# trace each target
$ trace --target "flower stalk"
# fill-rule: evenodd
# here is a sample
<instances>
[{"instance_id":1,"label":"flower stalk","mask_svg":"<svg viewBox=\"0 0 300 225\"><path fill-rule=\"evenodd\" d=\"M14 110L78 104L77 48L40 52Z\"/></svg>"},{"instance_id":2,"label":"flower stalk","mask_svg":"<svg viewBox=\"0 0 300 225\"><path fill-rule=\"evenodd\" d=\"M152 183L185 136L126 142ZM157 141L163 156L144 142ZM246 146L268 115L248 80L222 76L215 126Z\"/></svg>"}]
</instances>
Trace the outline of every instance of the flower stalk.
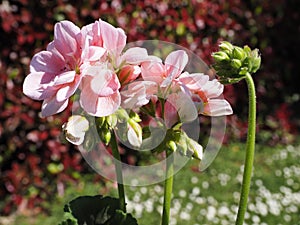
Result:
<instances>
[{"instance_id":1,"label":"flower stalk","mask_svg":"<svg viewBox=\"0 0 300 225\"><path fill-rule=\"evenodd\" d=\"M111 139L110 144L112 149L112 153L114 158L115 169L117 178L118 187L118 191L120 208L125 214L126 212L126 207L125 194L123 180L122 167L120 154L118 149L118 145L114 131L112 131Z\"/></svg>"},{"instance_id":2,"label":"flower stalk","mask_svg":"<svg viewBox=\"0 0 300 225\"><path fill-rule=\"evenodd\" d=\"M255 144L256 122L256 101L255 86L251 76L248 72L245 77L248 89L249 97L249 102L248 125L248 130L247 137L246 152L244 169L243 180L241 190L241 195L239 205L238 213L236 223L236 225L242 225L244 220L245 212L246 212L249 193L250 189L254 158L255 148Z\"/></svg>"},{"instance_id":3,"label":"flower stalk","mask_svg":"<svg viewBox=\"0 0 300 225\"><path fill-rule=\"evenodd\" d=\"M174 166L174 156L172 151L171 150L167 150L166 153L166 176L164 190L164 197L163 210L162 221L162 225L167 225L169 224L170 214L171 203L172 195L173 184Z\"/></svg>"}]
</instances>

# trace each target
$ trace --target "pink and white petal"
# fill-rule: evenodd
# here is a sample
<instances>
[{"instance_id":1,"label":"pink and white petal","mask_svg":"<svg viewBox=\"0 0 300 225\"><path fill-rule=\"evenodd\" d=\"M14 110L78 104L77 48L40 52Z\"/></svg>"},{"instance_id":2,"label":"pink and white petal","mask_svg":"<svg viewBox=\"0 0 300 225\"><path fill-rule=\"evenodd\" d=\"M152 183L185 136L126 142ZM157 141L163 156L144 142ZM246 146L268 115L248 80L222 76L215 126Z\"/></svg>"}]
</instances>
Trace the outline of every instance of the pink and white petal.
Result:
<instances>
[{"instance_id":1,"label":"pink and white petal","mask_svg":"<svg viewBox=\"0 0 300 225\"><path fill-rule=\"evenodd\" d=\"M81 87L80 104L83 109L88 113L92 115L95 115L96 111L96 107L98 95L92 91L90 85L91 77L87 76L82 81Z\"/></svg>"},{"instance_id":2,"label":"pink and white petal","mask_svg":"<svg viewBox=\"0 0 300 225\"><path fill-rule=\"evenodd\" d=\"M122 29L113 27L112 25L104 21L100 20L100 25L101 33L103 41L103 47L107 49L108 51L113 53L114 54L120 54L126 44L126 37L125 33Z\"/></svg>"},{"instance_id":3,"label":"pink and white petal","mask_svg":"<svg viewBox=\"0 0 300 225\"><path fill-rule=\"evenodd\" d=\"M119 84L118 77L112 71L104 69L100 70L99 69L99 74L95 76L94 77L91 81L91 87L92 91L100 96L108 96L112 94L117 91L120 87L120 82Z\"/></svg>"},{"instance_id":4,"label":"pink and white petal","mask_svg":"<svg viewBox=\"0 0 300 225\"><path fill-rule=\"evenodd\" d=\"M206 104L205 102L204 107L203 112L199 112L202 114L212 116L221 116L230 115L234 112L233 111L230 105L226 100L222 99L210 99Z\"/></svg>"},{"instance_id":5,"label":"pink and white petal","mask_svg":"<svg viewBox=\"0 0 300 225\"><path fill-rule=\"evenodd\" d=\"M80 82L81 78L77 76L74 82L63 86L59 88L59 89L56 94L56 97L58 101L62 101L69 98L70 97L75 93L80 84Z\"/></svg>"},{"instance_id":6,"label":"pink and white petal","mask_svg":"<svg viewBox=\"0 0 300 225\"><path fill-rule=\"evenodd\" d=\"M42 113L42 117L47 117L61 112L67 107L68 103L68 99L67 99L64 101L60 102L56 100L56 96L53 96L53 97L46 99L43 101L41 115Z\"/></svg>"},{"instance_id":7,"label":"pink and white petal","mask_svg":"<svg viewBox=\"0 0 300 225\"><path fill-rule=\"evenodd\" d=\"M96 106L96 110L94 116L101 117L110 115L114 113L119 107L121 103L121 97L119 92L116 92L112 94L113 95L102 97L98 97Z\"/></svg>"},{"instance_id":8,"label":"pink and white petal","mask_svg":"<svg viewBox=\"0 0 300 225\"><path fill-rule=\"evenodd\" d=\"M103 47L95 46L90 46L88 49L88 54L85 59L82 60L85 61L91 61L91 62L100 60L100 59L106 52L106 51Z\"/></svg>"},{"instance_id":9,"label":"pink and white petal","mask_svg":"<svg viewBox=\"0 0 300 225\"><path fill-rule=\"evenodd\" d=\"M165 124L168 129L170 128L179 121L178 110L177 112L177 107L171 99L172 99L172 95L170 95L168 100L166 102L164 106L164 116Z\"/></svg>"},{"instance_id":10,"label":"pink and white petal","mask_svg":"<svg viewBox=\"0 0 300 225\"><path fill-rule=\"evenodd\" d=\"M189 90L194 91L201 90L205 84L209 81L209 76L201 73L196 73L190 74L186 72L183 73L178 77L179 81L185 85Z\"/></svg>"},{"instance_id":11,"label":"pink and white petal","mask_svg":"<svg viewBox=\"0 0 300 225\"><path fill-rule=\"evenodd\" d=\"M129 48L122 56L122 58L127 62L125 63L134 64L136 65L141 63L145 61L148 61L148 57L149 57L146 49L144 48L136 47L132 47L134 48Z\"/></svg>"},{"instance_id":12,"label":"pink and white petal","mask_svg":"<svg viewBox=\"0 0 300 225\"><path fill-rule=\"evenodd\" d=\"M157 83L160 84L163 82L164 76L165 75L164 66L162 63L154 61L150 61L152 62L146 62L142 63L141 68L141 74L144 80L148 81L152 81Z\"/></svg>"},{"instance_id":13,"label":"pink and white petal","mask_svg":"<svg viewBox=\"0 0 300 225\"><path fill-rule=\"evenodd\" d=\"M223 92L224 88L223 84L221 84L217 79L213 79L215 80L209 81L202 87L202 89L205 93L208 99L209 98L216 98L220 96Z\"/></svg>"},{"instance_id":14,"label":"pink and white petal","mask_svg":"<svg viewBox=\"0 0 300 225\"><path fill-rule=\"evenodd\" d=\"M32 73L31 73L27 76L26 77L23 84L23 93L29 97L35 100L43 100L52 96L55 95L56 89L52 84L51 86L51 79L55 75L42 72L34 72Z\"/></svg>"},{"instance_id":15,"label":"pink and white petal","mask_svg":"<svg viewBox=\"0 0 300 225\"><path fill-rule=\"evenodd\" d=\"M194 120L198 117L198 112L193 101L192 101L191 97L182 92L178 92L180 93L173 93L169 95L167 101L175 107L177 111L179 118L181 122L190 122Z\"/></svg>"},{"instance_id":16,"label":"pink and white petal","mask_svg":"<svg viewBox=\"0 0 300 225\"><path fill-rule=\"evenodd\" d=\"M54 44L56 49L63 55L65 59L70 59L75 56L79 56L80 54L78 39L78 35L80 34L80 28L76 26L76 25L69 21L63 21L56 23L54 29Z\"/></svg>"},{"instance_id":17,"label":"pink and white petal","mask_svg":"<svg viewBox=\"0 0 300 225\"><path fill-rule=\"evenodd\" d=\"M165 63L166 70L167 72L167 76L171 78L171 80L172 80L178 77L183 70L187 64L188 60L188 56L186 52L182 50L172 51L166 58Z\"/></svg>"},{"instance_id":18,"label":"pink and white petal","mask_svg":"<svg viewBox=\"0 0 300 225\"><path fill-rule=\"evenodd\" d=\"M66 71L68 72L61 73L55 76L53 85L60 85L70 83L74 81L76 74L76 72L74 71Z\"/></svg>"},{"instance_id":19,"label":"pink and white petal","mask_svg":"<svg viewBox=\"0 0 300 225\"><path fill-rule=\"evenodd\" d=\"M42 72L53 73L57 73L63 69L64 69L65 63L62 58L58 55L55 55L55 53L48 51L41 51L33 56L33 57L30 64L30 71L33 72Z\"/></svg>"}]
</instances>

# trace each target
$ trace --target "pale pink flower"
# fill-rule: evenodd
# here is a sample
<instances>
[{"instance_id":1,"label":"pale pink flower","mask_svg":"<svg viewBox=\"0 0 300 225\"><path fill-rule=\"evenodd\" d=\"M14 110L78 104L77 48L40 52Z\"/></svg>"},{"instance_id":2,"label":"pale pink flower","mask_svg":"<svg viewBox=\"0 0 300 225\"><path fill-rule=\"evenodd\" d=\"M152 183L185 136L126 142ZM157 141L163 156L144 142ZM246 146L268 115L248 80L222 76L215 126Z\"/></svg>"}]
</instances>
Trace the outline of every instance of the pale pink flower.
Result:
<instances>
[{"instance_id":1,"label":"pale pink flower","mask_svg":"<svg viewBox=\"0 0 300 225\"><path fill-rule=\"evenodd\" d=\"M188 57L185 51L181 50L171 52L166 58L164 63L160 62L162 61L154 60L144 62L141 66L142 76L144 80L153 81L159 84L161 88L165 88L170 86L171 85L172 85L173 80L177 78L182 72L188 61Z\"/></svg>"},{"instance_id":2,"label":"pale pink flower","mask_svg":"<svg viewBox=\"0 0 300 225\"><path fill-rule=\"evenodd\" d=\"M121 101L121 97L119 92L120 84L118 79L115 73L111 70L102 68L102 66L93 65L87 68L86 75L82 80L81 89L80 103L84 110L91 115L98 116L96 117L101 117L109 115L115 112L119 108Z\"/></svg>"},{"instance_id":3,"label":"pale pink flower","mask_svg":"<svg viewBox=\"0 0 300 225\"><path fill-rule=\"evenodd\" d=\"M80 83L81 79L81 59L80 36L80 29L72 23L68 21L63 21L56 24L54 28L54 40L48 45L47 50L37 53L33 58L30 65L30 74L25 79L23 86L23 90L24 94L36 100L43 100L42 109L42 116L45 117L61 112L67 107L69 97L74 94Z\"/></svg>"},{"instance_id":4,"label":"pale pink flower","mask_svg":"<svg viewBox=\"0 0 300 225\"><path fill-rule=\"evenodd\" d=\"M223 91L224 87L217 79L209 80L209 76L201 73L197 73L191 74L185 72L178 77L178 82L181 86L184 92L185 92L191 96L200 114L212 116L220 116L229 115L233 113L232 109L229 103L225 99L221 98Z\"/></svg>"}]
</instances>

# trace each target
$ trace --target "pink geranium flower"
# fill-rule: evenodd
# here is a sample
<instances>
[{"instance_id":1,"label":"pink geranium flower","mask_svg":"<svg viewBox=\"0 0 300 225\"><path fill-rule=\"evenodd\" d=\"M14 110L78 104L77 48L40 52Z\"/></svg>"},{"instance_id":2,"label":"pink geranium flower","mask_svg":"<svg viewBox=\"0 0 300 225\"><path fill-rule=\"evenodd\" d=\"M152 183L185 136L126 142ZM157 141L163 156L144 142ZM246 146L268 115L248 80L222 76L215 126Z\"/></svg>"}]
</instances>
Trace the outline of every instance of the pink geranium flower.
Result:
<instances>
[{"instance_id":1,"label":"pink geranium flower","mask_svg":"<svg viewBox=\"0 0 300 225\"><path fill-rule=\"evenodd\" d=\"M185 92L191 96L200 114L211 116L220 116L229 115L233 113L232 109L229 103L225 99L221 98L223 91L224 87L217 79L209 80L209 76L201 73L197 73L191 74L185 72L178 77L178 82L182 87Z\"/></svg>"},{"instance_id":2,"label":"pink geranium flower","mask_svg":"<svg viewBox=\"0 0 300 225\"><path fill-rule=\"evenodd\" d=\"M67 107L69 97L74 94L80 83L81 79L81 59L80 36L80 29L72 23L68 21L63 21L56 24L54 28L54 40L48 45L47 50L37 53L33 58L30 65L30 74L25 79L23 86L23 90L24 94L36 100L43 100L42 109L42 116L45 117L61 112Z\"/></svg>"}]
</instances>

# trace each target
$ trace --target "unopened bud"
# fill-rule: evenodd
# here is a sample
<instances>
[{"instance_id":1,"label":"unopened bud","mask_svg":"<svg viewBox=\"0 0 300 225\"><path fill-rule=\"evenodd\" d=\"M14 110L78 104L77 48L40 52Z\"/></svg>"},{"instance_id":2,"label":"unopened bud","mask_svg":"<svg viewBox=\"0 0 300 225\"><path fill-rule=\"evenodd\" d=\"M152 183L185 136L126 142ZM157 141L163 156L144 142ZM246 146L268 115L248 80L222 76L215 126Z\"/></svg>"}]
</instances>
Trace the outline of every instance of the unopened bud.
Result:
<instances>
[{"instance_id":1,"label":"unopened bud","mask_svg":"<svg viewBox=\"0 0 300 225\"><path fill-rule=\"evenodd\" d=\"M235 59L237 59L241 61L243 61L247 56L244 50L242 50L244 49L236 46L233 48L232 55L232 57Z\"/></svg>"},{"instance_id":2,"label":"unopened bud","mask_svg":"<svg viewBox=\"0 0 300 225\"><path fill-rule=\"evenodd\" d=\"M100 133L100 138L102 142L106 145L108 145L110 143L111 137L111 131L108 129L102 129Z\"/></svg>"},{"instance_id":3,"label":"unopened bud","mask_svg":"<svg viewBox=\"0 0 300 225\"><path fill-rule=\"evenodd\" d=\"M221 42L219 46L220 50L227 51L229 54L233 49L233 45L230 43L226 41L222 41L224 42Z\"/></svg>"},{"instance_id":4,"label":"unopened bud","mask_svg":"<svg viewBox=\"0 0 300 225\"><path fill-rule=\"evenodd\" d=\"M64 132L66 139L70 142L75 145L79 145L83 143L85 136L86 131L89 129L89 124L88 120L84 117L79 115L76 115L69 117L68 122L63 125L62 128Z\"/></svg>"},{"instance_id":5,"label":"unopened bud","mask_svg":"<svg viewBox=\"0 0 300 225\"><path fill-rule=\"evenodd\" d=\"M216 52L212 54L212 56L216 62L229 61L230 59L230 58L227 53L219 51L220 52Z\"/></svg>"},{"instance_id":6,"label":"unopened bud","mask_svg":"<svg viewBox=\"0 0 300 225\"><path fill-rule=\"evenodd\" d=\"M177 150L177 146L175 142L171 140L166 143L167 148L168 148L174 152Z\"/></svg>"},{"instance_id":7,"label":"unopened bud","mask_svg":"<svg viewBox=\"0 0 300 225\"><path fill-rule=\"evenodd\" d=\"M242 67L242 62L238 59L232 59L230 64L233 68L238 69L240 69L241 65Z\"/></svg>"}]
</instances>

